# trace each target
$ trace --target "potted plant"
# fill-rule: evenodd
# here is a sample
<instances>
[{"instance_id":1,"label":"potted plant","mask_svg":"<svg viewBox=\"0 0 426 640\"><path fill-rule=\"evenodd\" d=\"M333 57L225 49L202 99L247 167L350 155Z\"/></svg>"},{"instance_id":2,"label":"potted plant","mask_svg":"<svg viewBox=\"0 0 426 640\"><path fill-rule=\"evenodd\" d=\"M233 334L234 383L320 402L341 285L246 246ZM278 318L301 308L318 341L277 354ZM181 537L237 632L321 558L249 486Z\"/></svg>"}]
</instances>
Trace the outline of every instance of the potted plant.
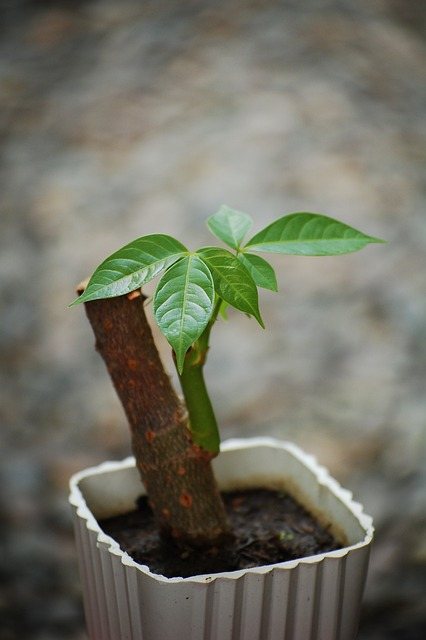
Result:
<instances>
[{"instance_id":1,"label":"potted plant","mask_svg":"<svg viewBox=\"0 0 426 640\"><path fill-rule=\"evenodd\" d=\"M130 424L133 458L83 471L72 478L70 501L73 507L88 631L91 639L196 640L264 640L347 639L355 637L373 530L371 519L317 462L293 445L268 438L229 441L221 445L218 427L203 375L212 329L220 316L226 319L228 306L255 318L264 327L258 303L258 287L278 291L274 269L258 252L300 255L335 255L357 251L370 243L382 242L332 218L312 213L292 213L275 221L243 244L252 224L251 216L224 206L207 220L208 229L228 247L208 246L193 252L169 235L154 234L138 238L106 259L95 271L72 305L84 303L96 340ZM222 550L231 549L237 536L229 520L221 490L242 488L274 489L278 501L284 494L293 496L334 536L332 545L298 558L294 538L301 525L275 531L268 537L281 551L277 561L261 554L257 564L250 558L248 567L230 563L218 568L211 558L222 558ZM107 519L135 509L137 498L146 492L163 552L180 563L177 569L155 570L147 561L136 561L107 530ZM154 318L171 347L184 399L179 399L161 363L145 313L145 298L140 288L157 276L161 276L152 299ZM185 566L186 559L207 561L194 576ZM239 550L255 545L254 533L246 545L239 542ZM237 510L245 498L233 498Z\"/></svg>"}]
</instances>

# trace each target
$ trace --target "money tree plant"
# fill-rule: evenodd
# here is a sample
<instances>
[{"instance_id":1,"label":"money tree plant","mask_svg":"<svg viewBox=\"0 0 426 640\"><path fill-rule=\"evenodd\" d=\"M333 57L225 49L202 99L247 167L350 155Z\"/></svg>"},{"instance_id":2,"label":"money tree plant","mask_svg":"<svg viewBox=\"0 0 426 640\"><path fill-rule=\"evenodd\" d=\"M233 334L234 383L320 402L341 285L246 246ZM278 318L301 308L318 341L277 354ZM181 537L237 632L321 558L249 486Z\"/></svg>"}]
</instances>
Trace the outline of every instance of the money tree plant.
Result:
<instances>
[{"instance_id":1,"label":"money tree plant","mask_svg":"<svg viewBox=\"0 0 426 640\"><path fill-rule=\"evenodd\" d=\"M212 329L219 317L226 318L228 306L254 318L264 328L258 301L258 286L276 292L278 288L274 268L259 253L322 256L338 255L358 251L370 243L382 242L330 217L306 212L289 214L276 220L245 242L252 225L251 216L224 206L207 220L208 229L226 246L208 246L192 251L170 235L154 234L143 236L129 243L102 262L85 285L79 287L79 296L71 305L84 304L96 338L96 346L106 364L130 425L133 453L156 520L161 532L179 542L199 546L217 544L230 533L221 498L212 472L211 461L220 451L220 437L217 422L205 383L203 372L209 349ZM159 328L171 346L183 397L178 397L161 363L145 313L145 299L140 288L160 275L152 301L153 313Z\"/></svg>"}]
</instances>

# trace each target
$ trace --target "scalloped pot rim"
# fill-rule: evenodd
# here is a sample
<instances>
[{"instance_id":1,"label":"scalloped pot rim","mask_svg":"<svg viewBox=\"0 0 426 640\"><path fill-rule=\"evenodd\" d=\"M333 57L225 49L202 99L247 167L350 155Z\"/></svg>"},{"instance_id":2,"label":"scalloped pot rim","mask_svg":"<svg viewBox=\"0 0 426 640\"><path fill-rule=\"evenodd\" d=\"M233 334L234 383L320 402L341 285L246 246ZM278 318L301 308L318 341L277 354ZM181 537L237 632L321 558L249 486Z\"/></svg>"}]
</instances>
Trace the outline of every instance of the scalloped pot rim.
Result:
<instances>
[{"instance_id":1,"label":"scalloped pot rim","mask_svg":"<svg viewBox=\"0 0 426 640\"><path fill-rule=\"evenodd\" d=\"M236 580L248 572L255 574L265 574L278 567L284 569L292 569L301 564L309 564L321 562L325 558L343 558L351 551L370 545L374 535L374 530L372 518L364 512L361 504L353 500L352 494L331 477L327 469L318 464L314 456L307 454L295 444L267 437L247 438L249 439L238 438L230 439L222 443L221 451L225 453L237 450L259 448L285 449L316 477L318 485L328 489L344 506L354 516L364 533L363 539L338 550L290 561L235 571L193 576L186 578L179 577L171 578L152 573L147 566L137 563L125 552L120 549L119 545L114 539L103 532L85 500L79 485L81 481L93 476L134 468L136 463L133 457L129 457L121 461L108 461L74 474L70 481L70 502L77 510L77 515L87 521L87 528L97 534L98 544L107 547L111 553L121 558L122 563L165 583L196 582L201 583L212 582L219 577L223 579Z\"/></svg>"}]
</instances>

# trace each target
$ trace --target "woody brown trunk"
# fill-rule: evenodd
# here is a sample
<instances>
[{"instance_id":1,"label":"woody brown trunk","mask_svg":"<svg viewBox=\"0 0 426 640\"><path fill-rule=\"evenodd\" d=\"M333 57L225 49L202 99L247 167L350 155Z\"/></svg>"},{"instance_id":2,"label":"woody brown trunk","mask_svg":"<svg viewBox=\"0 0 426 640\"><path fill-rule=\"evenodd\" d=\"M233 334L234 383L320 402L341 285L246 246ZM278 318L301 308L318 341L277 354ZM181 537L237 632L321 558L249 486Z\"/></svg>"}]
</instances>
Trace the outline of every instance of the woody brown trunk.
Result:
<instances>
[{"instance_id":1,"label":"woody brown trunk","mask_svg":"<svg viewBox=\"0 0 426 640\"><path fill-rule=\"evenodd\" d=\"M162 533L184 542L199 546L216 544L228 533L228 526L221 498L212 472L211 461L212 455L193 442L189 433L187 412L183 403L177 396L161 362L144 309L144 298L139 290L126 296L92 301L85 303L86 312L96 337L96 348L104 360L126 414L130 427L133 453L157 523Z\"/></svg>"}]
</instances>

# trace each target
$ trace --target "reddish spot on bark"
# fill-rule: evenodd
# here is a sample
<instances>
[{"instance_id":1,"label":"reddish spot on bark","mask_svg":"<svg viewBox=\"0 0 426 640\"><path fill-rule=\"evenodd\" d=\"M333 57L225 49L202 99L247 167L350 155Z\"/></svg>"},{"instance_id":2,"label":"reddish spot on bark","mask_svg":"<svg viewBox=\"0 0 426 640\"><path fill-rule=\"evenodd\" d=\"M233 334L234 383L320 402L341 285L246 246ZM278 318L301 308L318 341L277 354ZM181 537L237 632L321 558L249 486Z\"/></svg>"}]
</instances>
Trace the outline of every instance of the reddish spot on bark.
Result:
<instances>
[{"instance_id":1,"label":"reddish spot on bark","mask_svg":"<svg viewBox=\"0 0 426 640\"><path fill-rule=\"evenodd\" d=\"M129 379L128 384L129 386L134 388L136 385L136 381L133 379Z\"/></svg>"},{"instance_id":2,"label":"reddish spot on bark","mask_svg":"<svg viewBox=\"0 0 426 640\"><path fill-rule=\"evenodd\" d=\"M177 472L179 476L181 476L185 475L186 471L185 467L181 466L182 467L179 467Z\"/></svg>"},{"instance_id":3,"label":"reddish spot on bark","mask_svg":"<svg viewBox=\"0 0 426 640\"><path fill-rule=\"evenodd\" d=\"M196 458L200 462L207 463L215 457L215 454L212 453L205 450L199 445L193 442L192 441L190 449L190 453L191 457Z\"/></svg>"},{"instance_id":4,"label":"reddish spot on bark","mask_svg":"<svg viewBox=\"0 0 426 640\"><path fill-rule=\"evenodd\" d=\"M106 320L103 322L103 326L105 330L111 330L113 328L113 324L110 320Z\"/></svg>"},{"instance_id":5,"label":"reddish spot on bark","mask_svg":"<svg viewBox=\"0 0 426 640\"><path fill-rule=\"evenodd\" d=\"M182 492L179 498L179 501L182 506L186 508L190 508L192 504L192 497L189 493L184 491L185 492Z\"/></svg>"},{"instance_id":6,"label":"reddish spot on bark","mask_svg":"<svg viewBox=\"0 0 426 640\"><path fill-rule=\"evenodd\" d=\"M155 437L155 433L153 431L148 429L146 432L145 437L148 442L151 443L153 442Z\"/></svg>"},{"instance_id":7,"label":"reddish spot on bark","mask_svg":"<svg viewBox=\"0 0 426 640\"><path fill-rule=\"evenodd\" d=\"M135 370L137 369L137 361L133 359L129 359L128 361L128 365L130 369Z\"/></svg>"}]
</instances>

